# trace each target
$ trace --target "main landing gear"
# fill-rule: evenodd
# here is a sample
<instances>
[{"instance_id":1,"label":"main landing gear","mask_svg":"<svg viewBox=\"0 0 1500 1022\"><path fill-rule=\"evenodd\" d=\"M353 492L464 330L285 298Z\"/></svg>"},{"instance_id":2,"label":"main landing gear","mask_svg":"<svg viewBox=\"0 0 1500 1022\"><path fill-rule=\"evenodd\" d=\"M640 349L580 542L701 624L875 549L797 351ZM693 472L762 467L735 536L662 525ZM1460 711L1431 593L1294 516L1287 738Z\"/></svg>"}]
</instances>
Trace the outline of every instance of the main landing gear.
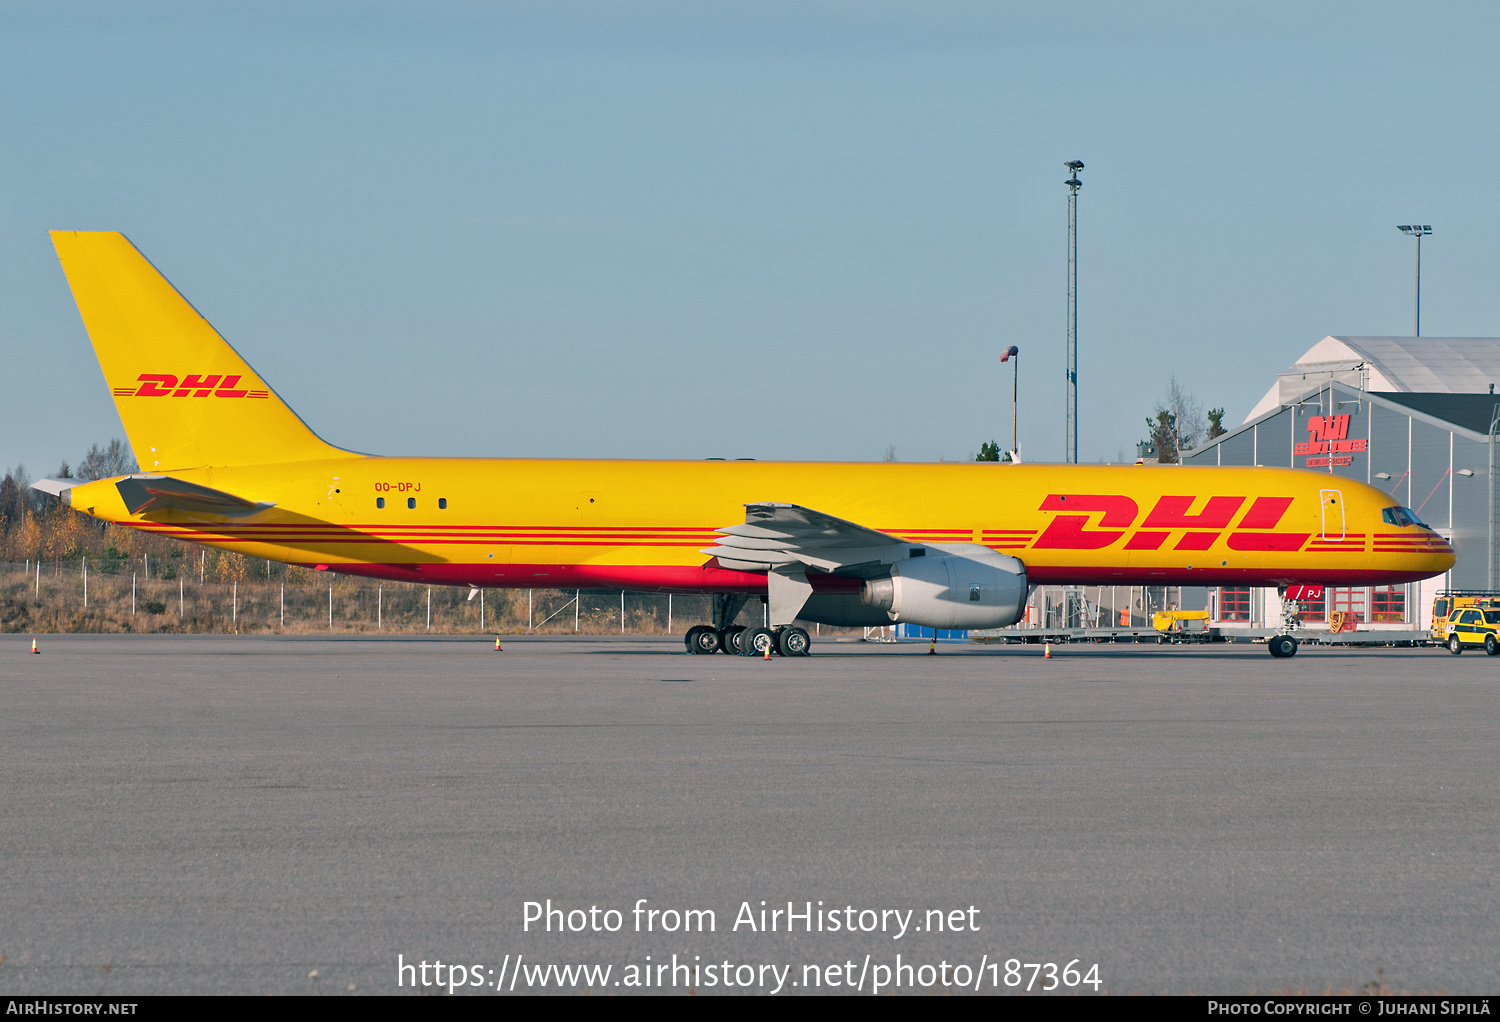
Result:
<instances>
[{"instance_id":1,"label":"main landing gear","mask_svg":"<svg viewBox=\"0 0 1500 1022\"><path fill-rule=\"evenodd\" d=\"M710 626L699 625L691 628L686 633L685 642L688 652L694 654L712 654L718 652L722 645L722 638L718 631Z\"/></svg>"},{"instance_id":2,"label":"main landing gear","mask_svg":"<svg viewBox=\"0 0 1500 1022\"><path fill-rule=\"evenodd\" d=\"M775 628L759 627L748 628L731 623L748 600L744 595L715 595L714 600L715 625L698 625L689 629L685 637L685 645L689 653L709 655L720 651L733 655L764 657L770 651L789 657L810 655L810 637L804 629L789 624Z\"/></svg>"},{"instance_id":3,"label":"main landing gear","mask_svg":"<svg viewBox=\"0 0 1500 1022\"><path fill-rule=\"evenodd\" d=\"M794 626L785 626L773 630L765 627L746 628L742 626L733 626L721 631L709 625L698 625L689 629L684 639L687 651L694 654L712 654L721 651L733 655L764 657L768 650L781 656L794 657L810 655L811 638L804 629Z\"/></svg>"}]
</instances>

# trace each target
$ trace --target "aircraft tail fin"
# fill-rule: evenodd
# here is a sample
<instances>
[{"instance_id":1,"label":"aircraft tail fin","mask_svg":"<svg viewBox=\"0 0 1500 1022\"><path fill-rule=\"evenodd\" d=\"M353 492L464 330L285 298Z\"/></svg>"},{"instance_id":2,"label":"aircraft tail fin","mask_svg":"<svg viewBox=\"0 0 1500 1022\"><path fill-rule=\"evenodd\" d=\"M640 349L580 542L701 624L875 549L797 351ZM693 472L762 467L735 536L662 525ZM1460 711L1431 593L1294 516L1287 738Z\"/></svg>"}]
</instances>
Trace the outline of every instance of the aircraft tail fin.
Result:
<instances>
[{"instance_id":1,"label":"aircraft tail fin","mask_svg":"<svg viewBox=\"0 0 1500 1022\"><path fill-rule=\"evenodd\" d=\"M52 231L51 236L118 411L143 472L358 456L327 444L316 435L123 234L115 232Z\"/></svg>"}]
</instances>

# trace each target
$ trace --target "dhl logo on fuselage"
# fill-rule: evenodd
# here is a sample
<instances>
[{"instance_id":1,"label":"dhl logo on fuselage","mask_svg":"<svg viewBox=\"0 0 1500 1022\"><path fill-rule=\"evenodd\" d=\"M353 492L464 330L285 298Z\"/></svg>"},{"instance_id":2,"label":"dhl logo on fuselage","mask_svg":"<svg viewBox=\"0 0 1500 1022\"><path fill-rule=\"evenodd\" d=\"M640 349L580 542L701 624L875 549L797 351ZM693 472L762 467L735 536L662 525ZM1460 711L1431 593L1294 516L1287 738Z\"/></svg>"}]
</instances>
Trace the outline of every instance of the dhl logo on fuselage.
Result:
<instances>
[{"instance_id":1,"label":"dhl logo on fuselage","mask_svg":"<svg viewBox=\"0 0 1500 1022\"><path fill-rule=\"evenodd\" d=\"M1139 505L1129 496L1096 494L1048 494L1038 510L1060 512L1032 545L1032 549L1101 550L1124 538L1139 517ZM1171 549L1185 551L1208 550L1224 534L1248 498L1241 496L1210 496L1198 514L1189 514L1197 496L1162 495L1122 549L1148 551L1160 550L1172 532L1186 530ZM1248 552L1299 551L1312 534L1307 532L1274 532L1293 501L1293 497L1257 497L1226 538L1228 549ZM1089 528L1092 516L1100 515L1097 528Z\"/></svg>"},{"instance_id":2,"label":"dhl logo on fuselage","mask_svg":"<svg viewBox=\"0 0 1500 1022\"><path fill-rule=\"evenodd\" d=\"M268 399L269 391L265 389L236 389L242 375L201 374L188 374L181 377L171 374L139 374L138 379L139 387L114 387L113 391L114 397L206 397L211 395L222 398Z\"/></svg>"}]
</instances>

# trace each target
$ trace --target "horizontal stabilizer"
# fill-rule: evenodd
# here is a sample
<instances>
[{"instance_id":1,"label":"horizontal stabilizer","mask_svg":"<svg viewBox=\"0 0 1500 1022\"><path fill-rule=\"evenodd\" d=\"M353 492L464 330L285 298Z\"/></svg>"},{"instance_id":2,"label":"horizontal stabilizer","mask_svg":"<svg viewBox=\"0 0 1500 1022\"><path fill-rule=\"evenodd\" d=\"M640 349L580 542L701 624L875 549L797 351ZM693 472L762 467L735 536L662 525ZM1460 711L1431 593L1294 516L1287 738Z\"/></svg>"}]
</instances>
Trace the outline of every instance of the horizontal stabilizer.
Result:
<instances>
[{"instance_id":1,"label":"horizontal stabilizer","mask_svg":"<svg viewBox=\"0 0 1500 1022\"><path fill-rule=\"evenodd\" d=\"M122 498L131 514L171 510L232 516L249 515L274 507L274 503L256 502L222 491L167 476L153 475L138 475L120 479L116 485Z\"/></svg>"},{"instance_id":2,"label":"horizontal stabilizer","mask_svg":"<svg viewBox=\"0 0 1500 1022\"><path fill-rule=\"evenodd\" d=\"M75 486L82 485L86 480L70 478L63 478L53 479L49 478L35 481L30 484L31 488L55 497L61 497L63 492Z\"/></svg>"}]
</instances>

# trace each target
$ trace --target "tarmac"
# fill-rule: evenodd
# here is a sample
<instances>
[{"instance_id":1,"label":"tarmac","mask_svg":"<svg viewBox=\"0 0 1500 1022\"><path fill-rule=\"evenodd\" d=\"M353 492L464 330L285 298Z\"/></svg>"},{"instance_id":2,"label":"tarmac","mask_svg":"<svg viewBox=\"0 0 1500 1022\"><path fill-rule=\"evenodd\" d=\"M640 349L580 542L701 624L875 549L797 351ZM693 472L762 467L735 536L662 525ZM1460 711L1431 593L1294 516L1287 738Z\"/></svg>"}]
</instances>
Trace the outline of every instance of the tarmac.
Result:
<instances>
[{"instance_id":1,"label":"tarmac","mask_svg":"<svg viewBox=\"0 0 1500 1022\"><path fill-rule=\"evenodd\" d=\"M1056 993L1493 992L1499 988L1500 658L1423 649L1307 648L1284 662L1257 646L1053 646L989 646L818 642L805 659L686 656L678 638L510 638L393 638L186 636L39 636L41 656L28 655L31 635L0 636L0 995L123 995L207 993L438 994L453 989L484 997L544 992L636 993L645 975L654 993L845 993L891 993L1038 992L1055 974ZM533 970L577 964L611 968L607 978Z\"/></svg>"}]
</instances>

